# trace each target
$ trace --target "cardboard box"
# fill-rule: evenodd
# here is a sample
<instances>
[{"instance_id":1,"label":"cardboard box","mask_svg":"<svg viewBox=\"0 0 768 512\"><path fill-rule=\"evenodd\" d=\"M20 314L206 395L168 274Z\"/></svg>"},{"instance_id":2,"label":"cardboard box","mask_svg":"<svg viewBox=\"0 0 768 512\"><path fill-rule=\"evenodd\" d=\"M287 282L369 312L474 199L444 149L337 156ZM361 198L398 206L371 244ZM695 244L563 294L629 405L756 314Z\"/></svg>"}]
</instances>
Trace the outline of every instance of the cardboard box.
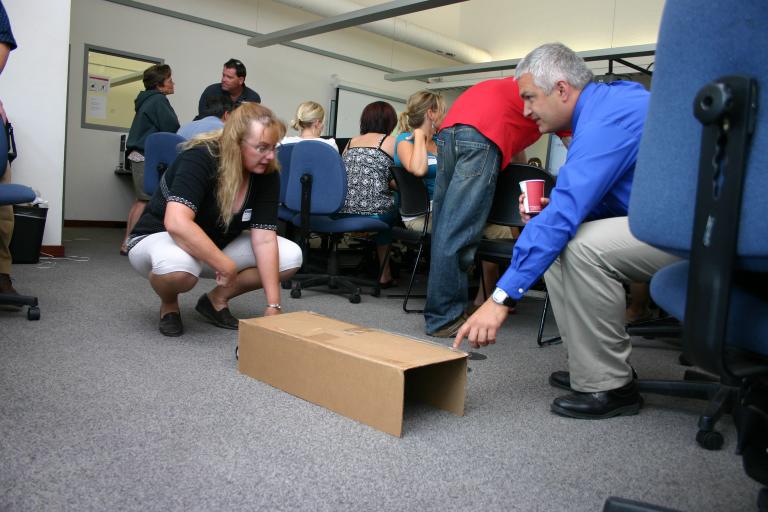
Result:
<instances>
[{"instance_id":1,"label":"cardboard box","mask_svg":"<svg viewBox=\"0 0 768 512\"><path fill-rule=\"evenodd\" d=\"M467 354L442 346L339 321L312 312L295 312L268 317L241 320L239 330L239 372L304 399L393 435L401 436L405 397L425 402L458 415L463 416L467 370Z\"/></svg>"}]
</instances>

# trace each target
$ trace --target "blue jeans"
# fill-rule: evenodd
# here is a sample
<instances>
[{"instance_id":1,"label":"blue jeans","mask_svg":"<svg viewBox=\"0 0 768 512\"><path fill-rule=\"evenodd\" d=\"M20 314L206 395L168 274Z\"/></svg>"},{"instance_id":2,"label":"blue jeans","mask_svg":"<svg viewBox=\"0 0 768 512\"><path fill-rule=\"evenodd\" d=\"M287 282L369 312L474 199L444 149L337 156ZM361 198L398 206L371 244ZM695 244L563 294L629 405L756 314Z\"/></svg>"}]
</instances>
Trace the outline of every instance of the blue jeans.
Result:
<instances>
[{"instance_id":1,"label":"blue jeans","mask_svg":"<svg viewBox=\"0 0 768 512\"><path fill-rule=\"evenodd\" d=\"M501 157L498 147L474 128L466 125L456 125L440 131L438 138L438 169L433 200L431 252L431 261L425 309L426 331L432 333L460 316L466 307L468 281L466 269L471 264L492 204Z\"/></svg>"}]
</instances>

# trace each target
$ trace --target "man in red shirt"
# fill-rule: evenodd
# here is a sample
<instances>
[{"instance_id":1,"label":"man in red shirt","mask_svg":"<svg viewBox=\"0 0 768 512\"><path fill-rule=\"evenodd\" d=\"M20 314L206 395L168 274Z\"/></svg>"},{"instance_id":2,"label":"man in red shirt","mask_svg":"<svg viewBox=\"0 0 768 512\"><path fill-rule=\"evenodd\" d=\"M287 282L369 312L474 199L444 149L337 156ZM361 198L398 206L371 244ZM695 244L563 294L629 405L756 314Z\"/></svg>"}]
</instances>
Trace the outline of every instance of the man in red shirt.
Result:
<instances>
[{"instance_id":1,"label":"man in red shirt","mask_svg":"<svg viewBox=\"0 0 768 512\"><path fill-rule=\"evenodd\" d=\"M459 262L471 262L492 204L498 171L507 166L514 157L516 162L525 162L524 149L541 137L536 123L523 115L523 103L519 96L517 81L512 77L481 82L468 89L455 101L442 124L438 137L438 170L433 201L431 261L425 310L426 332L432 336L453 337L465 319L465 310L467 299L467 276Z\"/></svg>"}]
</instances>

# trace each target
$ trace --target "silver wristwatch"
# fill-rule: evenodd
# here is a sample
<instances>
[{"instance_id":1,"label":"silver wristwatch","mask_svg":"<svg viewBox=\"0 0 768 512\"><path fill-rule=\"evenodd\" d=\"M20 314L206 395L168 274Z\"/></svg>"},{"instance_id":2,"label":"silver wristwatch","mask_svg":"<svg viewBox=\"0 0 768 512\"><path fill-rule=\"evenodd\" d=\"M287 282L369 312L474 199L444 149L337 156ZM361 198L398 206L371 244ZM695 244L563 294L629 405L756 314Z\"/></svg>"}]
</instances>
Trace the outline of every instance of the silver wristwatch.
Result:
<instances>
[{"instance_id":1,"label":"silver wristwatch","mask_svg":"<svg viewBox=\"0 0 768 512\"><path fill-rule=\"evenodd\" d=\"M491 299L497 304L506 306L511 307L515 305L515 301L502 289L497 286L491 296Z\"/></svg>"}]
</instances>

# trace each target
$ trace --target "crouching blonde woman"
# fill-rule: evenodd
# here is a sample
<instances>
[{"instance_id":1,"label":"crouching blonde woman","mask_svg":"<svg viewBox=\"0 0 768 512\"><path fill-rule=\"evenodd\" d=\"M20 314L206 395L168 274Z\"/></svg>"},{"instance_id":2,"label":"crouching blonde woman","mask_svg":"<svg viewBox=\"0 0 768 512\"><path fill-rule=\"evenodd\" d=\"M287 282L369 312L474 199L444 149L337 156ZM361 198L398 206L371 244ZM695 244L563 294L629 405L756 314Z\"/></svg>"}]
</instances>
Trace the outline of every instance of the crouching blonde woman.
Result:
<instances>
[{"instance_id":1,"label":"crouching blonde woman","mask_svg":"<svg viewBox=\"0 0 768 512\"><path fill-rule=\"evenodd\" d=\"M186 143L182 152L162 177L160 184L130 236L128 245L130 262L139 273L147 278L161 301L159 331L166 336L180 336L183 332L178 295L192 289L200 277L215 278L216 286L198 300L196 310L208 321L221 328L238 329L238 321L228 309L229 299L263 287L267 304L264 315L280 314L280 281L291 277L302 264L301 251L297 245L276 235L279 186L275 146L285 133L285 127L268 108L255 103L244 103L229 116L223 130L202 135Z\"/></svg>"}]
</instances>

